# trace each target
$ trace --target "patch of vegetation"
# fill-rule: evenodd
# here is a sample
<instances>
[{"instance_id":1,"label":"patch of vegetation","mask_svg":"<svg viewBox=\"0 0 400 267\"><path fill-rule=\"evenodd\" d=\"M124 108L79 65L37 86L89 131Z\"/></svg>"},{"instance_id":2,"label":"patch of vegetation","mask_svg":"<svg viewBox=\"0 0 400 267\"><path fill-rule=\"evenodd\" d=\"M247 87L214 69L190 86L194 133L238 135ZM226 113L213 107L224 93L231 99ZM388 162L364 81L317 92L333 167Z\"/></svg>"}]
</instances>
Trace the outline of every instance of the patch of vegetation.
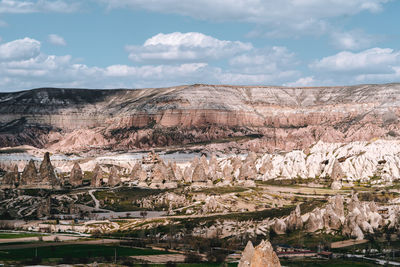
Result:
<instances>
[{"instance_id":1,"label":"patch of vegetation","mask_svg":"<svg viewBox=\"0 0 400 267\"><path fill-rule=\"evenodd\" d=\"M29 248L5 250L1 250L0 256L0 260L18 260L31 259L35 257L36 249L37 251L37 256L43 259L56 258L63 258L67 256L71 258L82 258L105 257L113 257L115 254L115 249L118 256L148 255L154 255L169 254L169 252L157 250L133 248L121 247L117 246L97 245L84 245L77 244L73 245L67 245L53 246L34 248Z\"/></svg>"},{"instance_id":2,"label":"patch of vegetation","mask_svg":"<svg viewBox=\"0 0 400 267\"><path fill-rule=\"evenodd\" d=\"M303 230L297 230L283 235L270 234L270 240L273 245L289 245L295 247L303 247L316 250L320 244L325 248L329 249L332 242L342 241L347 238L338 234L314 233L308 233Z\"/></svg>"},{"instance_id":3,"label":"patch of vegetation","mask_svg":"<svg viewBox=\"0 0 400 267\"><path fill-rule=\"evenodd\" d=\"M232 193L238 193L247 191L249 189L242 187L237 187L225 186L227 187L222 187L206 188L202 188L192 192L197 193L202 193L214 195L220 195Z\"/></svg>"},{"instance_id":4,"label":"patch of vegetation","mask_svg":"<svg viewBox=\"0 0 400 267\"><path fill-rule=\"evenodd\" d=\"M298 178L286 179L271 179L264 181L258 181L260 180L254 181L257 183L255 184L263 185L284 186L296 186L304 184L313 183L319 184L327 186L332 182L329 178L306 178L296 177Z\"/></svg>"},{"instance_id":5,"label":"patch of vegetation","mask_svg":"<svg viewBox=\"0 0 400 267\"><path fill-rule=\"evenodd\" d=\"M8 149L2 149L0 150L0 154L5 154L20 153L24 153L28 150L21 148L10 148Z\"/></svg>"},{"instance_id":6,"label":"patch of vegetation","mask_svg":"<svg viewBox=\"0 0 400 267\"><path fill-rule=\"evenodd\" d=\"M200 225L208 227L214 225L218 221L230 220L233 221L260 221L268 218L272 218L288 216L296 207L292 205L286 207L249 212L232 213L220 215L216 215L190 218L176 218L170 217L170 224L161 224L149 229L143 229L120 232L113 232L111 236L123 236L138 237L150 235L150 236L156 233L163 234L167 234L171 233L171 228L173 231L184 230L189 232ZM303 214L323 205L327 201L318 199L314 199L300 205Z\"/></svg>"},{"instance_id":7,"label":"patch of vegetation","mask_svg":"<svg viewBox=\"0 0 400 267\"><path fill-rule=\"evenodd\" d=\"M400 197L400 194L396 192L387 192L383 190L382 191L374 192L360 192L358 195L359 200L362 201L374 201L380 203L387 203L392 199Z\"/></svg>"},{"instance_id":8,"label":"patch of vegetation","mask_svg":"<svg viewBox=\"0 0 400 267\"><path fill-rule=\"evenodd\" d=\"M40 236L43 234L33 233L22 233L4 232L0 232L0 239L8 239L17 238L34 237Z\"/></svg>"},{"instance_id":9,"label":"patch of vegetation","mask_svg":"<svg viewBox=\"0 0 400 267\"><path fill-rule=\"evenodd\" d=\"M115 211L129 211L142 210L142 208L134 203L136 201L141 199L152 195L156 195L164 192L166 190L153 189L133 188L123 187L112 190L108 190L98 191L94 192L95 197L100 201L104 203L101 207L107 209ZM160 209L163 207L159 207Z\"/></svg>"}]
</instances>

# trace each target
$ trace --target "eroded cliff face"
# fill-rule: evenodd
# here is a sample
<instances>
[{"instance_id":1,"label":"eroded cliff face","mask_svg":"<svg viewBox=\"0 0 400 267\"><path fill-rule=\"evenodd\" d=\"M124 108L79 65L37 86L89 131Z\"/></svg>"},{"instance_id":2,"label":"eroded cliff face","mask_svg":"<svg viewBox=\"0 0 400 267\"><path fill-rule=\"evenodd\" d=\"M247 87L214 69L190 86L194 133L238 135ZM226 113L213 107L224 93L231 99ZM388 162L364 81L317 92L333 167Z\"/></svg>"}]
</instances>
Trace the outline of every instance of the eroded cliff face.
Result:
<instances>
[{"instance_id":1,"label":"eroded cliff face","mask_svg":"<svg viewBox=\"0 0 400 267\"><path fill-rule=\"evenodd\" d=\"M112 149L131 149L205 142L226 138L236 138L245 135L258 138L250 144L256 150L269 150L280 149L284 150L303 149L319 140L326 142L346 142L379 138L395 138L400 132L400 84L388 84L384 85L365 85L345 87L288 88L282 87L251 87L196 85L154 89L130 90L95 90L46 88L14 93L0 93L0 147L26 144L63 151L87 150L94 147Z\"/></svg>"}]
</instances>

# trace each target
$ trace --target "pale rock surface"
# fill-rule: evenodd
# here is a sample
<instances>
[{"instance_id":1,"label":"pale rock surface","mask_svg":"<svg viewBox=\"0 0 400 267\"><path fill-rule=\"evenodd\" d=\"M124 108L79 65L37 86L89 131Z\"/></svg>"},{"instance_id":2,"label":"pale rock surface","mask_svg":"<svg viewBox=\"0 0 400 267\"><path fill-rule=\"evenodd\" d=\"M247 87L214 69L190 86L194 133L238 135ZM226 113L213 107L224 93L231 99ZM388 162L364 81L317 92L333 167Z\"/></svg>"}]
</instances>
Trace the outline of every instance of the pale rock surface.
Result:
<instances>
[{"instance_id":1,"label":"pale rock surface","mask_svg":"<svg viewBox=\"0 0 400 267\"><path fill-rule=\"evenodd\" d=\"M242 254L242 257L239 263L238 267L280 267L281 265L278 257L273 250L272 246L269 241L263 241L259 245L254 248L252 244L247 244L245 249Z\"/></svg>"}]
</instances>

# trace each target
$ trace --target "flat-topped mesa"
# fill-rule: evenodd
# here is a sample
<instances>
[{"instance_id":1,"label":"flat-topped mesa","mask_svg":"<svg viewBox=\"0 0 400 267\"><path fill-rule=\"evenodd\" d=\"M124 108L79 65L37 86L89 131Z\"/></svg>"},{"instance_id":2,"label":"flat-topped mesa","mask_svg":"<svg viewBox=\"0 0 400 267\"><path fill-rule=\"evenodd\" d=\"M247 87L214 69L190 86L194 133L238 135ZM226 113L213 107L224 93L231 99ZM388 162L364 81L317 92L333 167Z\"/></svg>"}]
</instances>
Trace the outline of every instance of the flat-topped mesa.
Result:
<instances>
[{"instance_id":1,"label":"flat-topped mesa","mask_svg":"<svg viewBox=\"0 0 400 267\"><path fill-rule=\"evenodd\" d=\"M81 186L83 182L83 175L82 170L80 166L77 162L75 162L72 169L71 170L69 181L70 184L75 187Z\"/></svg>"}]
</instances>

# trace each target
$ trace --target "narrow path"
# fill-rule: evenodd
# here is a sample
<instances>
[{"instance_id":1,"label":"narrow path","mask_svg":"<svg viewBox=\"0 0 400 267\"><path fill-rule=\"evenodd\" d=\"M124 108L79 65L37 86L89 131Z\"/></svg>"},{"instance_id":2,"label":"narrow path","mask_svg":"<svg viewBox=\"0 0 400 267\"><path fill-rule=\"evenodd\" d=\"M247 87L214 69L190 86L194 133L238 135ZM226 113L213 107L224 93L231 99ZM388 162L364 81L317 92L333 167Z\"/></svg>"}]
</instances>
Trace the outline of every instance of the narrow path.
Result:
<instances>
[{"instance_id":1,"label":"narrow path","mask_svg":"<svg viewBox=\"0 0 400 267\"><path fill-rule=\"evenodd\" d=\"M88 192L89 194L92 198L95 203L95 210L96 210L100 209L100 205L99 200L95 197L93 193L97 190L95 189L90 190Z\"/></svg>"}]
</instances>

